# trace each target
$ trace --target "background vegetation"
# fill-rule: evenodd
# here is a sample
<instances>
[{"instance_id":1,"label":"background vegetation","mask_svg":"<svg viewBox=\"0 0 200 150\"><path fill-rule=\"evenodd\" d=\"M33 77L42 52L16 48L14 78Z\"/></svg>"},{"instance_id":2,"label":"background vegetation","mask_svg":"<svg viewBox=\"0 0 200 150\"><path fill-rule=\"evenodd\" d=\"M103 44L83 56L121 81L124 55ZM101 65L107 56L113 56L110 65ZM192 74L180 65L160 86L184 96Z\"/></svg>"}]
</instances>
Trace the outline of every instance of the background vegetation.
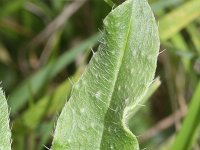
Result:
<instances>
[{"instance_id":1,"label":"background vegetation","mask_svg":"<svg viewBox=\"0 0 200 150\"><path fill-rule=\"evenodd\" d=\"M102 41L98 41L102 27L102 20L111 10L112 3L101 0L76 0L72 1L64 0L0 0L0 78L1 84L8 98L8 103L11 110L11 116L12 136L13 142L12 147L16 150L24 150L22 149L35 150L46 149L45 146L50 147L52 139L54 124L59 113L69 95L72 85L80 76L86 66L92 55L91 48L95 51L97 45ZM167 149L181 150L188 149L200 150L200 56L200 0L148 0L152 8L158 21L161 40L161 45L156 76L160 77L161 85L158 79L157 79L152 89L137 112L130 120L129 125L132 131L137 137L140 143L141 149ZM122 0L112 0L117 5L124 1Z\"/></svg>"}]
</instances>

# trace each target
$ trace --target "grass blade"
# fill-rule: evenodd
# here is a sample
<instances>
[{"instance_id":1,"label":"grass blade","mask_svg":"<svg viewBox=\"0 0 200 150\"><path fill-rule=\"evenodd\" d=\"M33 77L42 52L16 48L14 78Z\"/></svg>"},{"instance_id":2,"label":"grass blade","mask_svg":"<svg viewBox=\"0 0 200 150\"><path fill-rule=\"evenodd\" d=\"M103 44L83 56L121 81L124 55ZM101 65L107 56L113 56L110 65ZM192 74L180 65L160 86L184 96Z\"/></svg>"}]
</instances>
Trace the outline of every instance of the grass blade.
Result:
<instances>
[{"instance_id":1,"label":"grass blade","mask_svg":"<svg viewBox=\"0 0 200 150\"><path fill-rule=\"evenodd\" d=\"M174 145L173 143L171 150L187 150L191 149L193 138L196 134L196 132L200 123L200 91L200 81L197 86L194 94L191 100L191 104L190 105L189 110L185 119L184 120L182 127L180 131L175 139Z\"/></svg>"},{"instance_id":2,"label":"grass blade","mask_svg":"<svg viewBox=\"0 0 200 150\"><path fill-rule=\"evenodd\" d=\"M169 13L163 17L159 20L159 29L161 41L165 41L172 37L174 35L182 29L187 26L187 25L198 17L200 16L200 1L196 0L192 0L187 2L178 8Z\"/></svg>"}]
</instances>

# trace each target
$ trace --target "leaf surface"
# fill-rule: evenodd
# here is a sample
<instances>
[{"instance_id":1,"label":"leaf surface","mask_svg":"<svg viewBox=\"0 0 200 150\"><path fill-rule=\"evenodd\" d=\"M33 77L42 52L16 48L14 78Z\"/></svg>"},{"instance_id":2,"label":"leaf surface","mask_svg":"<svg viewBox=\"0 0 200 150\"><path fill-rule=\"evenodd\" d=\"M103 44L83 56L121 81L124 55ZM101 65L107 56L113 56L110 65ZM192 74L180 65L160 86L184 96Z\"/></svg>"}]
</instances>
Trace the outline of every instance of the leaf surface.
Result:
<instances>
[{"instance_id":1,"label":"leaf surface","mask_svg":"<svg viewBox=\"0 0 200 150\"><path fill-rule=\"evenodd\" d=\"M136 138L125 125L126 117L130 110L134 109L146 92L154 77L159 47L159 36L156 22L150 7L146 0L128 0L116 8L104 19L104 31L99 48L92 58L88 67L78 82L73 87L70 99L69 100L64 107L58 119L53 142L51 150L79 150L77 149L86 150L107 150L111 149L128 150L135 150L139 149L138 143Z\"/></svg>"},{"instance_id":2,"label":"leaf surface","mask_svg":"<svg viewBox=\"0 0 200 150\"><path fill-rule=\"evenodd\" d=\"M11 150L11 133L9 125L9 117L7 102L3 92L1 88L0 89L0 150Z\"/></svg>"}]
</instances>

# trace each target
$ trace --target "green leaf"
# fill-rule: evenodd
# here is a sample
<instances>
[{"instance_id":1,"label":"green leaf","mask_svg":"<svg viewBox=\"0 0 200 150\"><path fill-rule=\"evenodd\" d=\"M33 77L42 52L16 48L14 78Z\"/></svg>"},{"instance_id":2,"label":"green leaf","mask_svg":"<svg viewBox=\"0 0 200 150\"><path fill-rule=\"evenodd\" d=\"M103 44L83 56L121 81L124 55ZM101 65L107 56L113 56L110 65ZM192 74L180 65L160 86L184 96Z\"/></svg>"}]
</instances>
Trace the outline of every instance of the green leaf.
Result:
<instances>
[{"instance_id":1,"label":"green leaf","mask_svg":"<svg viewBox=\"0 0 200 150\"><path fill-rule=\"evenodd\" d=\"M128 150L135 150L139 149L138 143L136 138L130 131L125 123L128 113L134 109L145 94L151 83L154 77L159 49L159 37L156 22L150 7L146 0L128 0L122 4L111 12L104 20L104 34L102 39L102 43L99 47L98 52L93 55L88 67L78 82L73 87L70 98L64 107L58 120L51 150L64 150L68 149L75 150L79 149L92 150L107 150L111 149Z\"/></svg>"},{"instance_id":2,"label":"green leaf","mask_svg":"<svg viewBox=\"0 0 200 150\"><path fill-rule=\"evenodd\" d=\"M194 142L194 138L196 135L197 130L198 132L198 128L200 124L200 91L200 80L193 95L189 109L189 110L185 119L184 120L183 124L180 131L177 136L176 135L175 141L171 148L173 150L190 150L192 145L193 140Z\"/></svg>"},{"instance_id":3,"label":"green leaf","mask_svg":"<svg viewBox=\"0 0 200 150\"><path fill-rule=\"evenodd\" d=\"M161 41L165 41L167 40L177 33L186 26L200 16L200 1L198 0L191 0L193 1L189 1L184 4L166 15L159 20L159 28Z\"/></svg>"},{"instance_id":4,"label":"green leaf","mask_svg":"<svg viewBox=\"0 0 200 150\"><path fill-rule=\"evenodd\" d=\"M111 0L104 0L106 3L112 7L115 7L117 5Z\"/></svg>"},{"instance_id":5,"label":"green leaf","mask_svg":"<svg viewBox=\"0 0 200 150\"><path fill-rule=\"evenodd\" d=\"M0 89L0 150L11 150L11 133L9 125L9 115L7 103L5 96L1 88Z\"/></svg>"},{"instance_id":6,"label":"green leaf","mask_svg":"<svg viewBox=\"0 0 200 150\"><path fill-rule=\"evenodd\" d=\"M195 24L190 24L187 28L187 30L190 35L192 41L199 56L200 54L200 39L199 41L200 37L200 34L198 30L198 26L197 28Z\"/></svg>"}]
</instances>

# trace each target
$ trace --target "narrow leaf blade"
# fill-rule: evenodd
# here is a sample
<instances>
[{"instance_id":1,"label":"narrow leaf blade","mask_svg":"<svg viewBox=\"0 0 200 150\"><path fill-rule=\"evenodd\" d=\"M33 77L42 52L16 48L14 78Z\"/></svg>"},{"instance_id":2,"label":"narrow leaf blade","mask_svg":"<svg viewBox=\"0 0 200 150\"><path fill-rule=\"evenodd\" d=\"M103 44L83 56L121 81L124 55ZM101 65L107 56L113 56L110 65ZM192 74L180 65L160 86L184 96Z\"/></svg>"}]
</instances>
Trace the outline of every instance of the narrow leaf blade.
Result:
<instances>
[{"instance_id":1,"label":"narrow leaf blade","mask_svg":"<svg viewBox=\"0 0 200 150\"><path fill-rule=\"evenodd\" d=\"M159 20L159 28L161 41L165 41L172 37L173 36L186 26L193 21L198 17L200 16L200 1L198 0L193 0L189 1L184 4L166 15Z\"/></svg>"},{"instance_id":2,"label":"narrow leaf blade","mask_svg":"<svg viewBox=\"0 0 200 150\"><path fill-rule=\"evenodd\" d=\"M185 118L182 126L180 131L177 135L173 144L171 148L172 150L176 150L180 149L183 150L187 150L191 149L192 143L192 141L200 124L200 91L200 80L196 88L192 98L191 101L190 105L189 110Z\"/></svg>"}]
</instances>

